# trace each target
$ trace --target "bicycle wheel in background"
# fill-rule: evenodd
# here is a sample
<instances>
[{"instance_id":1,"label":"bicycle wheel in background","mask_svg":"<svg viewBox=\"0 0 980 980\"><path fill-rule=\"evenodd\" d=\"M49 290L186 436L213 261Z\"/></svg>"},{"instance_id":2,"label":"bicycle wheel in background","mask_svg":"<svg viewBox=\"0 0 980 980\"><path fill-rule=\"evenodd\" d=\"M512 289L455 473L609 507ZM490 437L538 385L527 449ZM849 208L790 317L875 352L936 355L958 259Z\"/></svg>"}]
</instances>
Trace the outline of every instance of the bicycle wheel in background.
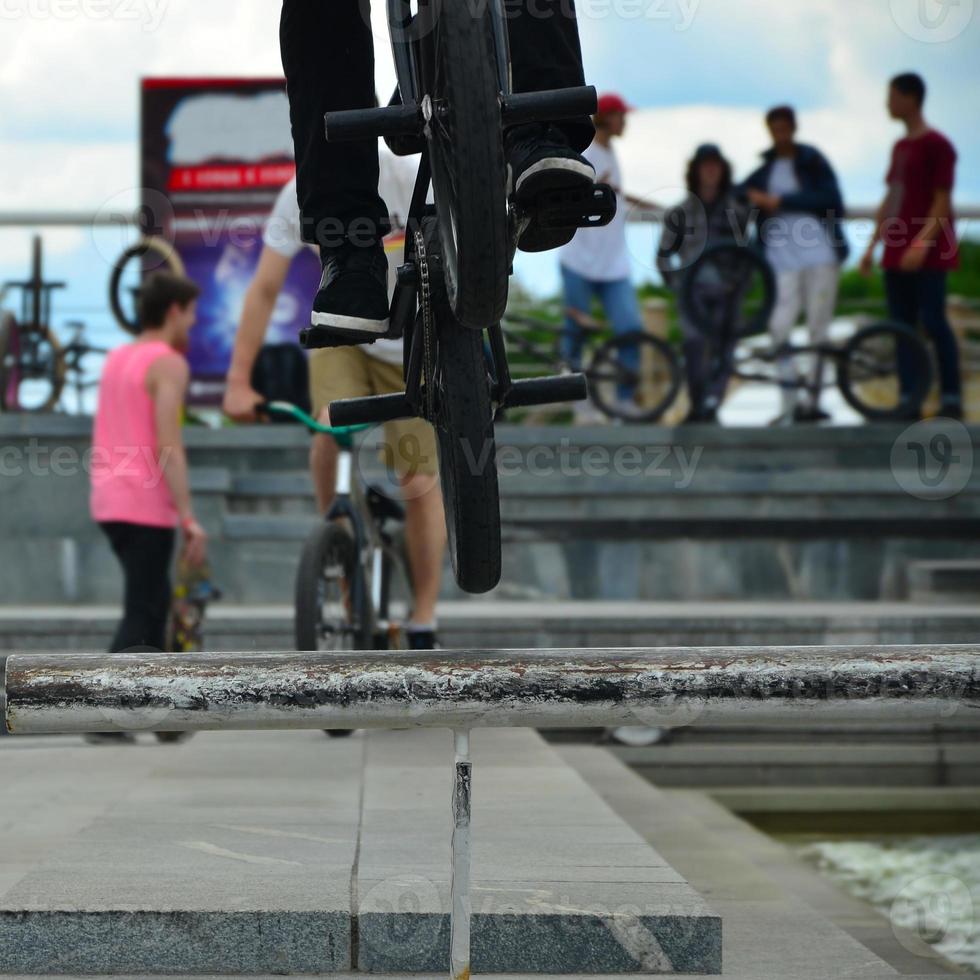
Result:
<instances>
[{"instance_id":1,"label":"bicycle wheel in background","mask_svg":"<svg viewBox=\"0 0 980 980\"><path fill-rule=\"evenodd\" d=\"M185 275L185 269L182 261L174 246L161 237L144 238L123 252L113 267L110 277L109 292L110 307L117 322L123 329L132 334L139 333L137 304L140 285L144 276L154 271L165 269L177 275Z\"/></svg>"},{"instance_id":2,"label":"bicycle wheel in background","mask_svg":"<svg viewBox=\"0 0 980 980\"><path fill-rule=\"evenodd\" d=\"M499 90L491 5L430 0L423 2L418 15L424 29L421 47L422 95L432 100L425 132L430 152L433 186L448 299L456 319L465 327L483 331L500 321L506 309L511 261L508 243L506 183Z\"/></svg>"},{"instance_id":3,"label":"bicycle wheel in background","mask_svg":"<svg viewBox=\"0 0 980 980\"><path fill-rule=\"evenodd\" d=\"M725 332L732 341L766 332L776 300L776 283L772 268L762 255L750 248L732 243L709 247L689 268L682 282L678 297L681 316L709 339L720 336Z\"/></svg>"},{"instance_id":4,"label":"bicycle wheel in background","mask_svg":"<svg viewBox=\"0 0 980 980\"><path fill-rule=\"evenodd\" d=\"M848 342L838 362L837 381L842 394L847 403L868 420L894 421L919 417L931 387L933 374L928 348L914 331L900 324L882 322L861 329ZM902 385L899 366L904 363L909 366L907 387Z\"/></svg>"},{"instance_id":5,"label":"bicycle wheel in background","mask_svg":"<svg viewBox=\"0 0 980 980\"><path fill-rule=\"evenodd\" d=\"M343 526L333 523L322 522L311 533L302 552L295 587L295 645L297 651L334 652L364 649L370 637L369 617L361 596L356 595L354 587L356 554L353 539Z\"/></svg>"},{"instance_id":6,"label":"bicycle wheel in background","mask_svg":"<svg viewBox=\"0 0 980 980\"><path fill-rule=\"evenodd\" d=\"M589 380L591 399L607 417L629 422L649 423L658 421L678 397L682 382L682 374L675 352L666 342L649 334L637 332L615 337L598 349L586 373Z\"/></svg>"},{"instance_id":7,"label":"bicycle wheel in background","mask_svg":"<svg viewBox=\"0 0 980 980\"><path fill-rule=\"evenodd\" d=\"M15 411L17 407L18 374L17 369L18 346L17 323L12 314L4 312L0 314L0 411Z\"/></svg>"},{"instance_id":8,"label":"bicycle wheel in background","mask_svg":"<svg viewBox=\"0 0 980 980\"><path fill-rule=\"evenodd\" d=\"M449 317L441 317L437 331L435 359L435 417L433 421L438 443L440 475L444 499L450 556L457 583L465 592L483 595L498 585L501 574L501 540L499 493L490 376L481 333L462 329Z\"/></svg>"},{"instance_id":9,"label":"bicycle wheel in background","mask_svg":"<svg viewBox=\"0 0 980 980\"><path fill-rule=\"evenodd\" d=\"M32 413L52 412L56 409L66 382L66 366L64 352L56 336L46 326L28 330L19 328L11 322L11 327L0 339L0 386L5 410Z\"/></svg>"}]
</instances>

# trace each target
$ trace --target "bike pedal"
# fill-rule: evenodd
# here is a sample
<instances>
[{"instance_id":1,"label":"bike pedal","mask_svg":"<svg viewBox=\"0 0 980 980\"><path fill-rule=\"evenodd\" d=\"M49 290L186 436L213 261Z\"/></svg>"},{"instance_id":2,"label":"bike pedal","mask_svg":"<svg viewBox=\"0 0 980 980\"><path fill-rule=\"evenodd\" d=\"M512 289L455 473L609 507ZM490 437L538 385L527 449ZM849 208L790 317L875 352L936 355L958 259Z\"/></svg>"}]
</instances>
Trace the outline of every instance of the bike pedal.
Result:
<instances>
[{"instance_id":1,"label":"bike pedal","mask_svg":"<svg viewBox=\"0 0 980 980\"><path fill-rule=\"evenodd\" d=\"M340 333L327 327L319 326L311 326L301 330L299 337L300 346L307 350L330 349L368 345L372 345L381 340L401 340L402 336L398 331L390 329L385 333L379 334L355 331L344 331Z\"/></svg>"},{"instance_id":2,"label":"bike pedal","mask_svg":"<svg viewBox=\"0 0 980 980\"><path fill-rule=\"evenodd\" d=\"M616 194L610 186L603 184L594 184L583 187L560 188L544 191L538 195L533 208L536 225L540 228L593 228L607 226L616 216L618 204Z\"/></svg>"}]
</instances>

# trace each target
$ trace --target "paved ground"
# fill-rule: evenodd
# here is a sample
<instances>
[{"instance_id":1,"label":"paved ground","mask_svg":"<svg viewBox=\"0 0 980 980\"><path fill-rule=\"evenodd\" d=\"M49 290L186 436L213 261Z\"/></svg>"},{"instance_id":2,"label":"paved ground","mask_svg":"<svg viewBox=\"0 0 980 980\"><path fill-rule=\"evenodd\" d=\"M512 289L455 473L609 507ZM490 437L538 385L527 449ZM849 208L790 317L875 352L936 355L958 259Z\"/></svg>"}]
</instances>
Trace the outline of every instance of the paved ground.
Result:
<instances>
[{"instance_id":1,"label":"paved ground","mask_svg":"<svg viewBox=\"0 0 980 980\"><path fill-rule=\"evenodd\" d=\"M363 972L436 971L447 961L452 740L447 732L414 730L328 741L321 733L207 734L176 747L157 747L147 735L138 747L94 748L69 739L5 740L0 744L0 783L12 803L0 819L0 970L133 974L146 970L310 973L348 968L354 958ZM480 972L547 973L588 967L595 971L719 972L722 923L680 876L533 732L481 731L474 736L474 968Z\"/></svg>"},{"instance_id":2,"label":"paved ground","mask_svg":"<svg viewBox=\"0 0 980 980\"><path fill-rule=\"evenodd\" d=\"M64 896L61 909L99 889L80 864L94 855L112 861L112 878L129 890L136 906L149 884L140 874L141 861L150 861L166 840L182 842L166 851L180 882L179 900L195 877L179 874L181 866L196 869L199 906L218 896L218 908L236 888L243 908L274 891L276 883L328 880L331 864L350 860L354 773L366 756L372 776L365 783L364 867L390 880L414 880L413 901L442 901L447 838L431 826L448 820L446 773L450 747L448 734L407 732L331 743L314 733L202 736L179 748L157 747L144 735L138 748L91 748L74 739L0 740L0 895ZM519 741L489 741L479 732L475 741L475 792L478 887L524 878L561 879L566 888L577 888L575 868L624 868L630 853L657 857L636 861L640 888L657 869L677 869L724 919L725 976L746 980L883 980L887 977L934 978L950 972L923 947L911 953L873 910L845 896L778 845L699 792L657 790L601 749L568 745L552 751L525 733L501 733ZM129 864L120 861L113 832L145 849ZM528 779L508 778L506 765L522 753ZM616 895L621 901L632 877L622 872ZM407 834L412 847L391 847ZM601 845L621 852L597 855ZM554 831L536 834L535 824Z\"/></svg>"}]
</instances>

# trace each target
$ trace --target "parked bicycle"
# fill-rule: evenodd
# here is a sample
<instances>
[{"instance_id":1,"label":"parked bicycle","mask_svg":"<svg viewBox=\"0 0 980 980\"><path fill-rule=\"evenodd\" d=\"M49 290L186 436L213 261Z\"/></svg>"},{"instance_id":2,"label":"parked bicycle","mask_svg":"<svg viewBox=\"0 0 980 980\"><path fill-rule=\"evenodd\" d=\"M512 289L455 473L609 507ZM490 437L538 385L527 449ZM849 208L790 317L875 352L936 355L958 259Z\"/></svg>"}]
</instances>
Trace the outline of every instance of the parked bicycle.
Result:
<instances>
[{"instance_id":1,"label":"parked bicycle","mask_svg":"<svg viewBox=\"0 0 980 980\"><path fill-rule=\"evenodd\" d=\"M396 97L388 107L326 114L327 138L333 140L386 137L395 153L423 153L407 227L406 253L392 305L390 337L404 337L406 393L333 404L330 417L340 426L422 416L435 426L451 559L458 584L469 593L487 592L499 582L501 571L500 515L493 422L501 409L583 400L588 390L582 374L516 381L511 378L500 322L506 305L512 260L529 216L508 196L503 147L504 127L594 114L597 95L592 87L515 95L512 90L505 10L500 0L480 5L419 0L414 14L410 0L388 0L387 9L398 83ZM599 185L583 191L556 191L535 202L536 220L541 225L598 227L613 219L617 197L609 187ZM312 327L302 337L308 348L333 346L331 339ZM436 205L425 206L430 182ZM485 357L483 331L488 333L490 358Z\"/></svg>"},{"instance_id":2,"label":"parked bicycle","mask_svg":"<svg viewBox=\"0 0 980 980\"><path fill-rule=\"evenodd\" d=\"M667 342L653 335L641 332L613 335L607 325L577 311L575 317L584 337L587 350L584 371L593 403L610 419L635 423L656 422L677 398L682 383L676 353ZM561 343L564 327L539 317L508 312L500 325L512 360L512 370L526 370L533 373L548 372L572 374L575 368L562 356ZM523 363L515 363L515 352Z\"/></svg>"},{"instance_id":3,"label":"parked bicycle","mask_svg":"<svg viewBox=\"0 0 980 980\"><path fill-rule=\"evenodd\" d=\"M57 406L65 384L66 366L61 345L50 326L53 292L66 287L64 282L46 282L43 277L43 249L40 237L34 237L32 244L31 271L29 280L5 283L0 292L0 307L10 291L20 291L20 318L7 311L0 311L0 411L40 412L52 411Z\"/></svg>"},{"instance_id":4,"label":"parked bicycle","mask_svg":"<svg viewBox=\"0 0 980 980\"><path fill-rule=\"evenodd\" d=\"M776 287L771 268L758 251L733 244L709 248L687 271L680 292L681 313L702 332L708 351L709 374L712 380L726 374L737 380L775 385L804 392L815 405L824 389L836 384L847 404L869 421L885 421L918 417L931 386L932 370L927 347L914 331L902 325L880 320L860 328L845 342L771 347L767 329L775 301ZM901 382L901 365L908 365L911 382ZM794 367L789 373L784 370L787 361ZM832 374L824 369L828 362L834 369Z\"/></svg>"}]
</instances>

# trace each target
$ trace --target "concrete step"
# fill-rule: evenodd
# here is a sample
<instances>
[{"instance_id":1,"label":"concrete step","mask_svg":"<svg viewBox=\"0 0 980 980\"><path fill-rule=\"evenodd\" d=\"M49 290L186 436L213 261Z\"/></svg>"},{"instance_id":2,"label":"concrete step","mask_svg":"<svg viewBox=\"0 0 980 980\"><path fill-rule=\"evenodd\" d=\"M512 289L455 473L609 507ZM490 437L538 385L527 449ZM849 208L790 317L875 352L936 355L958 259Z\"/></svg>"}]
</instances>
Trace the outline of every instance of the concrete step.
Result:
<instances>
[{"instance_id":1,"label":"concrete step","mask_svg":"<svg viewBox=\"0 0 980 980\"><path fill-rule=\"evenodd\" d=\"M980 561L972 560L935 560L910 562L907 573L909 598L914 601L930 603L968 602L977 600L980 596Z\"/></svg>"},{"instance_id":2,"label":"concrete step","mask_svg":"<svg viewBox=\"0 0 980 980\"><path fill-rule=\"evenodd\" d=\"M138 746L94 747L69 739L7 739L0 743L3 847L0 851L0 973L136 975L142 973L247 975L338 972L445 972L448 966L448 887L452 742L445 732L395 732L328 740L318 733L207 734L176 746L158 746L143 735ZM480 973L721 973L721 922L679 875L534 733L486 730L474 736L473 968Z\"/></svg>"},{"instance_id":3,"label":"concrete step","mask_svg":"<svg viewBox=\"0 0 980 980\"><path fill-rule=\"evenodd\" d=\"M441 642L451 648L551 648L701 646L972 643L980 631L980 607L973 605L922 605L910 603L614 602L465 600L443 602L439 609ZM120 614L114 606L0 606L0 650L106 650ZM290 650L293 645L293 613L291 605L244 605L222 602L212 605L205 629L207 647L216 650Z\"/></svg>"}]
</instances>

